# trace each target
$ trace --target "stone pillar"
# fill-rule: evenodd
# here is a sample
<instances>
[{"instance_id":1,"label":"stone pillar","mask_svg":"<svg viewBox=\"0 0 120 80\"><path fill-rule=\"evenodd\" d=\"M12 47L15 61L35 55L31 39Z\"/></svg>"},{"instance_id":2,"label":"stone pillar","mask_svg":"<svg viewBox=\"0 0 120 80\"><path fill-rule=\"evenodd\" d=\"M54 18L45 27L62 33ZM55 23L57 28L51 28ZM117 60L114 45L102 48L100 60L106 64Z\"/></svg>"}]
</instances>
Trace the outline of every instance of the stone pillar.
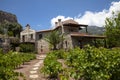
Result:
<instances>
[{"instance_id":1,"label":"stone pillar","mask_svg":"<svg viewBox=\"0 0 120 80\"><path fill-rule=\"evenodd\" d=\"M5 41L2 45L3 49L3 53L5 53L9 52L10 48L10 42L8 38L5 38Z\"/></svg>"}]
</instances>

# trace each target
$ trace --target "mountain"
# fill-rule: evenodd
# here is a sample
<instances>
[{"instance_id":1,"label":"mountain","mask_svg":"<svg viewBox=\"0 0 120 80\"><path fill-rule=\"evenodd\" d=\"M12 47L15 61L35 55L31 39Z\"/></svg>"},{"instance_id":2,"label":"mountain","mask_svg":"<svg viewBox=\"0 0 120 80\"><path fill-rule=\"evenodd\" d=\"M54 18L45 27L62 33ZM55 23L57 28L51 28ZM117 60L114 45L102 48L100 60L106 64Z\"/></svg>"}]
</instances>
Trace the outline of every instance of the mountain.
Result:
<instances>
[{"instance_id":1,"label":"mountain","mask_svg":"<svg viewBox=\"0 0 120 80\"><path fill-rule=\"evenodd\" d=\"M100 35L104 34L105 31L105 27L92 26L88 26L87 29L89 34ZM81 31L81 32L85 32L85 31L84 27Z\"/></svg>"},{"instance_id":2,"label":"mountain","mask_svg":"<svg viewBox=\"0 0 120 80\"><path fill-rule=\"evenodd\" d=\"M10 36L15 36L13 37L19 36L20 33L22 29L22 26L18 23L16 15L8 12L2 11L0 11L0 34L3 34L1 35L6 34Z\"/></svg>"},{"instance_id":3,"label":"mountain","mask_svg":"<svg viewBox=\"0 0 120 80\"><path fill-rule=\"evenodd\" d=\"M0 11L0 23L6 20L10 22L17 22L15 23L19 22L17 20L16 14L15 16L14 14L3 11Z\"/></svg>"}]
</instances>

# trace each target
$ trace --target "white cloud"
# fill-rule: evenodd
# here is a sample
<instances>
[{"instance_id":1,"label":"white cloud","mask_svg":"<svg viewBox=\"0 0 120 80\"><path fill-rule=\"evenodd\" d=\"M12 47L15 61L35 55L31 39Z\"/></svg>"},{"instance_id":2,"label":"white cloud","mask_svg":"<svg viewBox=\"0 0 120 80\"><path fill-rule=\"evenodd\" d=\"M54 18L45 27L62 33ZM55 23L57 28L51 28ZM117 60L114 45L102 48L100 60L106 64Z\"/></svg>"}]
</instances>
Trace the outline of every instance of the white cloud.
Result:
<instances>
[{"instance_id":1,"label":"white cloud","mask_svg":"<svg viewBox=\"0 0 120 80\"><path fill-rule=\"evenodd\" d=\"M105 9L99 12L95 12L87 11L84 13L84 15L79 14L79 15L73 18L72 17L68 17L62 16L60 15L52 19L51 20L51 24L53 28L55 22L59 19L62 19L62 21L70 19L74 19L76 21L81 24L85 24L98 26L101 27L105 25L105 21L106 17L111 17L112 16L112 12L116 13L115 14L119 12L120 12L120 1L116 2L112 2L111 5L108 10Z\"/></svg>"},{"instance_id":2,"label":"white cloud","mask_svg":"<svg viewBox=\"0 0 120 80\"><path fill-rule=\"evenodd\" d=\"M51 19L51 27L54 28L55 22L58 22L58 19L62 19L60 20L63 21L70 19L74 19L70 17L67 17L60 15L56 17Z\"/></svg>"},{"instance_id":3,"label":"white cloud","mask_svg":"<svg viewBox=\"0 0 120 80\"><path fill-rule=\"evenodd\" d=\"M103 12L94 12L86 11L84 15L80 17L75 17L74 20L81 24L95 25L98 26L103 26L106 16L107 17L106 13L108 12L105 10L101 11Z\"/></svg>"},{"instance_id":4,"label":"white cloud","mask_svg":"<svg viewBox=\"0 0 120 80\"><path fill-rule=\"evenodd\" d=\"M120 10L120 1L118 2L112 2L111 5L113 6L110 6L109 10L110 14L112 11L117 12L119 12Z\"/></svg>"}]
</instances>

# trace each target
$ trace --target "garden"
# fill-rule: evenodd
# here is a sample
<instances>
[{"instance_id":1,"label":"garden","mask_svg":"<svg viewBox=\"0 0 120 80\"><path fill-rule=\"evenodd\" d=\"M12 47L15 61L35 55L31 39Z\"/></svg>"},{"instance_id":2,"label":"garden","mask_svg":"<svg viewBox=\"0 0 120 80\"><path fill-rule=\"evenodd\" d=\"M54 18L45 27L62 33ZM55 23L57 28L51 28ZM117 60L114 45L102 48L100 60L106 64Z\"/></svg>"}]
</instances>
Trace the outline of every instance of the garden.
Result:
<instances>
[{"instance_id":1,"label":"garden","mask_svg":"<svg viewBox=\"0 0 120 80\"><path fill-rule=\"evenodd\" d=\"M34 59L36 59L36 55L31 53L32 54L28 53L24 53L9 51L8 53L4 54L2 52L2 48L0 51L0 80L20 80L18 78L19 76L23 77L24 80L24 75L22 73L18 72L17 72L14 70L20 67L20 66L26 62L28 62Z\"/></svg>"},{"instance_id":2,"label":"garden","mask_svg":"<svg viewBox=\"0 0 120 80\"><path fill-rule=\"evenodd\" d=\"M44 65L40 70L40 72L42 72L46 78L53 80L86 80L120 80L120 75L119 77L120 71L120 48L107 49L105 48L97 48L88 45L83 49L77 48L73 49L69 50L71 51L65 52L64 50L52 51L49 53L48 54L44 61Z\"/></svg>"}]
</instances>

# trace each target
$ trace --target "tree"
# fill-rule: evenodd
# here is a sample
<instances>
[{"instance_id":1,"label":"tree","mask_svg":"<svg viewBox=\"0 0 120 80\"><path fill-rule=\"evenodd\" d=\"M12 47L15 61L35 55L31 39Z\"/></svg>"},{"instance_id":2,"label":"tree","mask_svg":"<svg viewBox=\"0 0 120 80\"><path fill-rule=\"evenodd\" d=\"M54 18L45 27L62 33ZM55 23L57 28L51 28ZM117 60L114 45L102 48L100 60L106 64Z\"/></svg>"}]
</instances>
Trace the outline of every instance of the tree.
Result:
<instances>
[{"instance_id":1,"label":"tree","mask_svg":"<svg viewBox=\"0 0 120 80\"><path fill-rule=\"evenodd\" d=\"M53 46L53 50L57 50L57 45L64 40L63 35L60 34L59 31L51 31L53 32L49 32L51 33L44 38L44 39Z\"/></svg>"},{"instance_id":2,"label":"tree","mask_svg":"<svg viewBox=\"0 0 120 80\"><path fill-rule=\"evenodd\" d=\"M19 24L15 22L10 22L6 20L5 20L1 23L0 24L0 34L7 34L8 36L19 37L20 33L22 29L22 26Z\"/></svg>"},{"instance_id":3,"label":"tree","mask_svg":"<svg viewBox=\"0 0 120 80\"><path fill-rule=\"evenodd\" d=\"M16 48L19 44L19 39L21 30L22 32L22 27L19 23L15 22L10 22L6 20L4 20L4 21L0 23L0 34L4 37L2 38L6 41L7 40L8 41L8 39L9 37L10 45L8 43L7 41L6 44L7 42L7 46L8 44L11 48L11 49L15 50L15 46ZM4 44L4 46L5 46L5 45ZM5 49L5 51L6 51L6 50Z\"/></svg>"},{"instance_id":4,"label":"tree","mask_svg":"<svg viewBox=\"0 0 120 80\"><path fill-rule=\"evenodd\" d=\"M106 18L105 24L106 32L105 33L107 37L107 41L108 47L120 47L120 11L117 15L113 13L113 16L110 18Z\"/></svg>"}]
</instances>

